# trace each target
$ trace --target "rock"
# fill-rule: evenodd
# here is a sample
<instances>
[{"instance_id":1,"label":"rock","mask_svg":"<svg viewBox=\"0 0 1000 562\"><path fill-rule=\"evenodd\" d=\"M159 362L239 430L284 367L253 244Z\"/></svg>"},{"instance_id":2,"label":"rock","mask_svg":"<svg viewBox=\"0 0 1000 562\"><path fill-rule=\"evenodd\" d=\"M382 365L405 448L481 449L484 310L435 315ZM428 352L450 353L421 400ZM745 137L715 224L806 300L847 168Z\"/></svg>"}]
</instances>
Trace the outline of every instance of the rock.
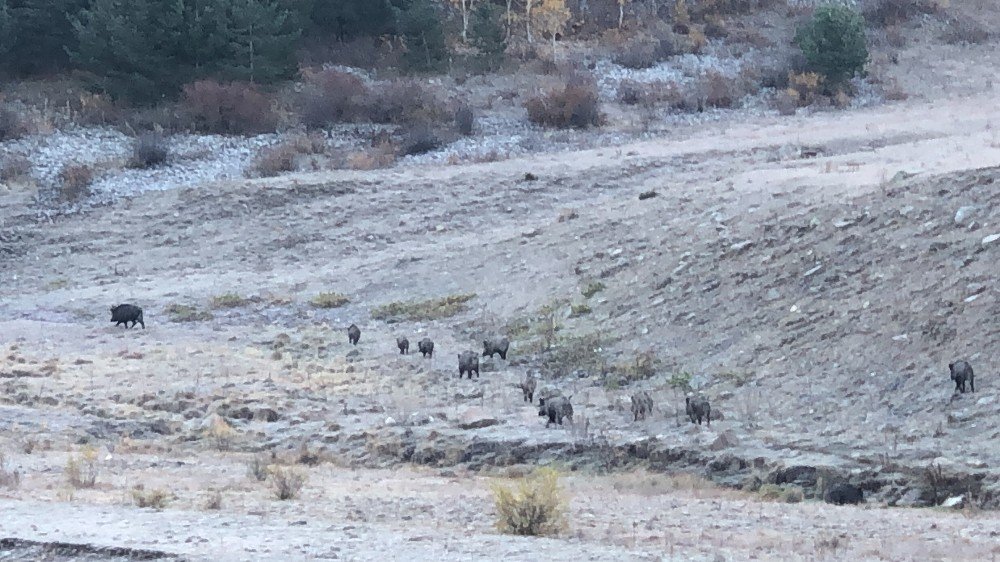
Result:
<instances>
[{"instance_id":1,"label":"rock","mask_svg":"<svg viewBox=\"0 0 1000 562\"><path fill-rule=\"evenodd\" d=\"M967 226L971 221L978 209L976 206L963 206L958 209L954 217L954 222L956 226Z\"/></svg>"},{"instance_id":2,"label":"rock","mask_svg":"<svg viewBox=\"0 0 1000 562\"><path fill-rule=\"evenodd\" d=\"M538 236L542 232L541 228L535 228L522 232L522 237L527 238L532 238Z\"/></svg>"},{"instance_id":3,"label":"rock","mask_svg":"<svg viewBox=\"0 0 1000 562\"><path fill-rule=\"evenodd\" d=\"M945 500L941 505L942 507L958 509L963 507L965 502L964 495L958 495L960 496L951 497Z\"/></svg>"},{"instance_id":4,"label":"rock","mask_svg":"<svg viewBox=\"0 0 1000 562\"><path fill-rule=\"evenodd\" d=\"M657 192L652 190L650 191L646 191L639 194L638 199L641 200L645 200L653 198L657 196Z\"/></svg>"},{"instance_id":5,"label":"rock","mask_svg":"<svg viewBox=\"0 0 1000 562\"><path fill-rule=\"evenodd\" d=\"M920 489L910 489L903 494L895 503L895 506L902 507L922 507L926 505L926 502L921 499L922 495Z\"/></svg>"},{"instance_id":6,"label":"rock","mask_svg":"<svg viewBox=\"0 0 1000 562\"><path fill-rule=\"evenodd\" d=\"M460 428L467 430L483 428L499 424L499 420L490 415L480 408L469 408L459 416L458 424Z\"/></svg>"},{"instance_id":7,"label":"rock","mask_svg":"<svg viewBox=\"0 0 1000 562\"><path fill-rule=\"evenodd\" d=\"M278 421L280 418L279 414L274 410L270 408L261 408L255 412L254 417L254 421L262 421L270 423Z\"/></svg>"},{"instance_id":8,"label":"rock","mask_svg":"<svg viewBox=\"0 0 1000 562\"><path fill-rule=\"evenodd\" d=\"M992 234L983 238L981 243L984 248L995 242L1000 240L1000 233L996 234Z\"/></svg>"},{"instance_id":9,"label":"rock","mask_svg":"<svg viewBox=\"0 0 1000 562\"><path fill-rule=\"evenodd\" d=\"M713 442L709 445L709 449L713 451L718 451L737 446L739 441L734 432L730 430L728 430L719 434Z\"/></svg>"}]
</instances>

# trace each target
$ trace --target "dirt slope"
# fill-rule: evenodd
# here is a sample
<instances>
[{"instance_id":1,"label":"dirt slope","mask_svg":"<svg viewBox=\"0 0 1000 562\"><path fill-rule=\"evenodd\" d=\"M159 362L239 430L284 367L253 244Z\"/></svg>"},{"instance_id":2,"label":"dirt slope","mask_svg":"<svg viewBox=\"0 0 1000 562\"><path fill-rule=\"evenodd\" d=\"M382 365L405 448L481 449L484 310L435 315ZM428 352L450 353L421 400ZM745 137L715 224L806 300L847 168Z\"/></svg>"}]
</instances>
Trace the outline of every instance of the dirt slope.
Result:
<instances>
[{"instance_id":1,"label":"dirt slope","mask_svg":"<svg viewBox=\"0 0 1000 562\"><path fill-rule=\"evenodd\" d=\"M677 132L676 137L613 149L547 155L495 164L297 176L148 194L122 204L39 224L16 194L4 197L0 233L1 428L9 451L31 442L56 453L7 455L32 475L14 497L55 499L65 452L85 442L128 456L144 451L170 458L219 459L204 431L219 413L236 428L229 449L295 451L303 444L339 460L364 466L419 459L433 465L566 461L568 452L609 444L626 457L641 442L652 467L702 468L730 485L777 466L817 468L864 483L873 498L911 506L967 491L989 506L998 501L997 344L1000 337L996 263L1000 246L1000 145L991 124L998 115L990 95L947 102L917 102L850 113L828 113ZM479 347L484 334L506 330L558 299L585 302L580 290L598 279L606 287L588 300L592 312L574 317L560 307L558 346L575 378L556 378L544 368L545 383L573 394L579 423L574 430L546 429L512 386L526 370L546 363L535 336L516 331L510 362L486 361L482 380L455 381L455 353ZM588 334L600 334L598 354L609 364L632 361L635 353L655 348L659 360L654 377L632 386L652 390L660 407L652 420L636 425L620 405L632 388L614 389L587 349L565 350ZM453 317L388 324L369 314L379 305L475 292L467 309ZM709 429L677 424L678 395L667 382L685 370L725 417ZM147 329L126 331L108 324L108 305L131 300L145 307ZM953 398L946 363L963 356L977 369L977 393ZM397 356L393 342L396 334L433 335L439 352L433 360ZM308 301L320 291L344 292L351 302L340 309L316 309ZM213 317L175 323L168 307L189 304ZM945 472L947 485L929 492L919 479L932 464ZM211 299L231 292L250 299L238 307L212 309ZM365 333L357 350L347 345L343 329L355 321ZM786 478L816 491L816 472ZM260 421L262 408L276 410L278 421ZM238 455L226 469L243 475Z\"/></svg>"}]
</instances>

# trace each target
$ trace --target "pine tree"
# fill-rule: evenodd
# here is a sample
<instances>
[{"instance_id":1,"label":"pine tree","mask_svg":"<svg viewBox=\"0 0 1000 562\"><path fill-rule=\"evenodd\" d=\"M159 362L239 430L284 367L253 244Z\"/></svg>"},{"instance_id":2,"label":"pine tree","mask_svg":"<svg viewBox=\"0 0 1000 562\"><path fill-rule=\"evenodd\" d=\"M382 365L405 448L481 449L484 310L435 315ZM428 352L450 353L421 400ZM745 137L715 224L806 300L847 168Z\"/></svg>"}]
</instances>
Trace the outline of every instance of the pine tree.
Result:
<instances>
[{"instance_id":1,"label":"pine tree","mask_svg":"<svg viewBox=\"0 0 1000 562\"><path fill-rule=\"evenodd\" d=\"M311 16L314 35L331 35L341 41L358 37L380 35L394 32L396 19L392 4L387 0L315 0Z\"/></svg>"},{"instance_id":2,"label":"pine tree","mask_svg":"<svg viewBox=\"0 0 1000 562\"><path fill-rule=\"evenodd\" d=\"M406 8L400 11L397 17L397 24L399 33L404 40L407 49L404 59L410 70L419 71L433 71L441 68L447 59L448 53L444 33L442 28L440 15L429 0L411 0Z\"/></svg>"},{"instance_id":3,"label":"pine tree","mask_svg":"<svg viewBox=\"0 0 1000 562\"><path fill-rule=\"evenodd\" d=\"M70 62L66 50L75 48L76 42L71 21L89 2L85 0L7 0L7 7L11 25L15 31L9 36L12 40L6 62L10 70L19 75L28 75L65 68Z\"/></svg>"},{"instance_id":4,"label":"pine tree","mask_svg":"<svg viewBox=\"0 0 1000 562\"><path fill-rule=\"evenodd\" d=\"M12 25L11 16L7 0L0 0L0 57L4 58L8 57L11 48L16 38L14 34L16 27Z\"/></svg>"},{"instance_id":5,"label":"pine tree","mask_svg":"<svg viewBox=\"0 0 1000 562\"><path fill-rule=\"evenodd\" d=\"M476 6L471 15L469 34L472 44L477 48L479 57L487 69L492 71L497 69L502 61L504 52L506 48L506 33L501 23L503 12L502 8L488 2L482 2Z\"/></svg>"},{"instance_id":6,"label":"pine tree","mask_svg":"<svg viewBox=\"0 0 1000 562\"><path fill-rule=\"evenodd\" d=\"M93 0L91 7L82 11L73 23L79 45L71 54L73 61L81 68L91 73L97 86L113 96L144 102L151 102L176 93L181 85L192 77L189 69L178 63L185 37L184 32L185 5L183 0Z\"/></svg>"},{"instance_id":7,"label":"pine tree","mask_svg":"<svg viewBox=\"0 0 1000 562\"><path fill-rule=\"evenodd\" d=\"M282 8L275 2L267 0L223 0L228 3L228 43L227 52L221 63L221 72L229 78L254 82L270 82L291 76L295 71L294 49L301 34L301 28L295 28L288 11Z\"/></svg>"}]
</instances>

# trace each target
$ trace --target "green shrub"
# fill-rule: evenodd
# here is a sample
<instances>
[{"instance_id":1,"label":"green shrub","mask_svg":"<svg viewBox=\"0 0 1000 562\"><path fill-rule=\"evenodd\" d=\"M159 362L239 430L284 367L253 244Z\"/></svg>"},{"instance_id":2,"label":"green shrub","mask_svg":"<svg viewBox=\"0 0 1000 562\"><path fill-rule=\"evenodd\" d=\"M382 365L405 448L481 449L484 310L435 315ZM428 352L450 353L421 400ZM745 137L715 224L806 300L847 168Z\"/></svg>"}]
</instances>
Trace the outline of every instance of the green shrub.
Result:
<instances>
[{"instance_id":1,"label":"green shrub","mask_svg":"<svg viewBox=\"0 0 1000 562\"><path fill-rule=\"evenodd\" d=\"M795 39L797 44L802 51L809 69L824 75L831 84L840 84L862 71L869 57L865 39L865 21L858 12L844 5L828 4L817 9L809 22L798 31Z\"/></svg>"},{"instance_id":2,"label":"green shrub","mask_svg":"<svg viewBox=\"0 0 1000 562\"><path fill-rule=\"evenodd\" d=\"M390 323L404 321L425 321L446 318L466 310L466 303L474 298L476 294L459 294L431 300L411 302L394 302L377 307L372 312L372 318Z\"/></svg>"},{"instance_id":3,"label":"green shrub","mask_svg":"<svg viewBox=\"0 0 1000 562\"><path fill-rule=\"evenodd\" d=\"M349 301L348 297L335 292L325 292L317 295L310 301L313 307L326 309L337 308L346 305Z\"/></svg>"},{"instance_id":4,"label":"green shrub","mask_svg":"<svg viewBox=\"0 0 1000 562\"><path fill-rule=\"evenodd\" d=\"M538 470L530 477L520 479L515 489L495 483L492 488L497 516L496 526L503 533L518 535L534 536L555 534L564 527L564 519L565 501L558 482L559 475L554 469L543 468Z\"/></svg>"}]
</instances>

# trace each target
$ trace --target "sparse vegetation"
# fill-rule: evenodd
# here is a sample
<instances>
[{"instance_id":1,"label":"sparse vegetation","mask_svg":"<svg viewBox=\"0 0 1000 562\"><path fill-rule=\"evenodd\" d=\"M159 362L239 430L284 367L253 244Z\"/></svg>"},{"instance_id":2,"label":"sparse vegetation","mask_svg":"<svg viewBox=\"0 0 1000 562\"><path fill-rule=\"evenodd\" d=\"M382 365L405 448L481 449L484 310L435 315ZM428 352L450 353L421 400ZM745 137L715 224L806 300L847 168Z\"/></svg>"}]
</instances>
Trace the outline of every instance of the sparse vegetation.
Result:
<instances>
[{"instance_id":1,"label":"sparse vegetation","mask_svg":"<svg viewBox=\"0 0 1000 562\"><path fill-rule=\"evenodd\" d=\"M799 486L791 485L785 485L767 484L763 484L758 488L757 493L762 499L770 501L780 501L786 503L798 503L804 501L804 492Z\"/></svg>"},{"instance_id":2,"label":"sparse vegetation","mask_svg":"<svg viewBox=\"0 0 1000 562\"><path fill-rule=\"evenodd\" d=\"M222 500L223 500L221 492L217 490L210 492L208 496L205 501L204 509L213 511L217 511L222 509Z\"/></svg>"},{"instance_id":3,"label":"sparse vegetation","mask_svg":"<svg viewBox=\"0 0 1000 562\"><path fill-rule=\"evenodd\" d=\"M247 472L249 477L257 481L263 482L267 479L268 473L268 469L270 462L269 458L263 454L257 454L247 461Z\"/></svg>"},{"instance_id":4,"label":"sparse vegetation","mask_svg":"<svg viewBox=\"0 0 1000 562\"><path fill-rule=\"evenodd\" d=\"M97 478L99 474L99 468L97 454L97 450L92 447L87 447L81 451L79 455L73 454L69 455L64 468L64 475L68 484L73 488L91 488L95 486Z\"/></svg>"},{"instance_id":5,"label":"sparse vegetation","mask_svg":"<svg viewBox=\"0 0 1000 562\"><path fill-rule=\"evenodd\" d=\"M284 173L297 171L297 150L292 145L284 144L263 148L250 164L245 174L249 177L273 177Z\"/></svg>"},{"instance_id":6,"label":"sparse vegetation","mask_svg":"<svg viewBox=\"0 0 1000 562\"><path fill-rule=\"evenodd\" d=\"M667 382L668 386L679 392L686 392L691 390L691 385L692 375L687 372L676 372L678 373L673 373Z\"/></svg>"},{"instance_id":7,"label":"sparse vegetation","mask_svg":"<svg viewBox=\"0 0 1000 562\"><path fill-rule=\"evenodd\" d=\"M461 104L455 113L455 122L457 131L464 136L471 136L474 131L474 113L471 107L466 104Z\"/></svg>"},{"instance_id":8,"label":"sparse vegetation","mask_svg":"<svg viewBox=\"0 0 1000 562\"><path fill-rule=\"evenodd\" d=\"M600 100L593 76L577 73L569 76L563 85L545 93L531 97L525 103L529 120L533 123L544 126L560 128L584 128L600 125L603 119L600 109Z\"/></svg>"},{"instance_id":9,"label":"sparse vegetation","mask_svg":"<svg viewBox=\"0 0 1000 562\"><path fill-rule=\"evenodd\" d=\"M235 429L224 419L220 416L212 415L208 426L204 432L205 436L213 442L216 448L223 451L231 448L232 442L237 433Z\"/></svg>"},{"instance_id":10,"label":"sparse vegetation","mask_svg":"<svg viewBox=\"0 0 1000 562\"><path fill-rule=\"evenodd\" d=\"M586 315L592 312L591 308L588 304L584 303L577 304L572 304L570 317L578 317Z\"/></svg>"},{"instance_id":11,"label":"sparse vegetation","mask_svg":"<svg viewBox=\"0 0 1000 562\"><path fill-rule=\"evenodd\" d=\"M0 182L7 183L24 180L30 177L32 166L30 160L22 156L10 156L0 159Z\"/></svg>"},{"instance_id":12,"label":"sparse vegetation","mask_svg":"<svg viewBox=\"0 0 1000 562\"><path fill-rule=\"evenodd\" d=\"M166 491L158 488L146 491L143 485L137 485L131 491L132 502L139 508L150 508L160 510L166 506L171 495Z\"/></svg>"},{"instance_id":13,"label":"sparse vegetation","mask_svg":"<svg viewBox=\"0 0 1000 562\"><path fill-rule=\"evenodd\" d=\"M10 467L6 456L0 451L0 487L10 489L17 488L20 484L21 477L20 472Z\"/></svg>"},{"instance_id":14,"label":"sparse vegetation","mask_svg":"<svg viewBox=\"0 0 1000 562\"><path fill-rule=\"evenodd\" d=\"M250 301L250 300L236 293L227 293L213 297L212 302L212 308L235 308L247 305Z\"/></svg>"},{"instance_id":15,"label":"sparse vegetation","mask_svg":"<svg viewBox=\"0 0 1000 562\"><path fill-rule=\"evenodd\" d=\"M0 107L0 142L19 138L28 134L29 130L27 126L27 121L22 114L9 105L3 103Z\"/></svg>"},{"instance_id":16,"label":"sparse vegetation","mask_svg":"<svg viewBox=\"0 0 1000 562\"><path fill-rule=\"evenodd\" d=\"M85 164L70 163L65 165L60 171L58 176L57 183L59 198L64 201L73 202L90 196L90 187L94 181L95 175L93 168Z\"/></svg>"},{"instance_id":17,"label":"sparse vegetation","mask_svg":"<svg viewBox=\"0 0 1000 562\"><path fill-rule=\"evenodd\" d=\"M333 292L321 292L311 299L310 303L313 307L325 309L339 308L350 302L348 297L339 293Z\"/></svg>"},{"instance_id":18,"label":"sparse vegetation","mask_svg":"<svg viewBox=\"0 0 1000 562\"><path fill-rule=\"evenodd\" d=\"M248 135L275 132L277 125L277 116L273 110L271 100L253 85L239 82L222 83L214 80L201 80L184 86L181 101L182 109L196 131L207 133L230 135Z\"/></svg>"},{"instance_id":19,"label":"sparse vegetation","mask_svg":"<svg viewBox=\"0 0 1000 562\"><path fill-rule=\"evenodd\" d=\"M603 291L606 287L602 282L598 281L591 281L581 290L581 294L586 298L589 299L598 293Z\"/></svg>"},{"instance_id":20,"label":"sparse vegetation","mask_svg":"<svg viewBox=\"0 0 1000 562\"><path fill-rule=\"evenodd\" d=\"M299 494L307 479L306 473L296 469L283 467L275 465L269 469L269 476L275 497L279 500L286 500L295 499Z\"/></svg>"},{"instance_id":21,"label":"sparse vegetation","mask_svg":"<svg viewBox=\"0 0 1000 562\"><path fill-rule=\"evenodd\" d=\"M168 147L165 140L161 135L154 133L145 133L134 139L132 147L132 153L129 163L130 167L143 169L156 167L166 163L169 155Z\"/></svg>"},{"instance_id":22,"label":"sparse vegetation","mask_svg":"<svg viewBox=\"0 0 1000 562\"><path fill-rule=\"evenodd\" d=\"M212 315L207 311L203 311L192 305L174 303L167 306L164 312L169 316L171 321L176 322L191 322L212 320Z\"/></svg>"},{"instance_id":23,"label":"sparse vegetation","mask_svg":"<svg viewBox=\"0 0 1000 562\"><path fill-rule=\"evenodd\" d=\"M560 532L565 527L564 516L566 502L559 484L559 475L555 470L548 468L540 468L532 475L517 482L516 487L510 487L495 483L492 489L497 519L496 526L503 533L518 535L535 536L551 535Z\"/></svg>"},{"instance_id":24,"label":"sparse vegetation","mask_svg":"<svg viewBox=\"0 0 1000 562\"><path fill-rule=\"evenodd\" d=\"M389 322L416 321L426 321L451 317L465 310L467 303L475 298L476 294L458 294L444 297L443 298L412 302L394 302L377 307L372 312L372 319Z\"/></svg>"}]
</instances>

